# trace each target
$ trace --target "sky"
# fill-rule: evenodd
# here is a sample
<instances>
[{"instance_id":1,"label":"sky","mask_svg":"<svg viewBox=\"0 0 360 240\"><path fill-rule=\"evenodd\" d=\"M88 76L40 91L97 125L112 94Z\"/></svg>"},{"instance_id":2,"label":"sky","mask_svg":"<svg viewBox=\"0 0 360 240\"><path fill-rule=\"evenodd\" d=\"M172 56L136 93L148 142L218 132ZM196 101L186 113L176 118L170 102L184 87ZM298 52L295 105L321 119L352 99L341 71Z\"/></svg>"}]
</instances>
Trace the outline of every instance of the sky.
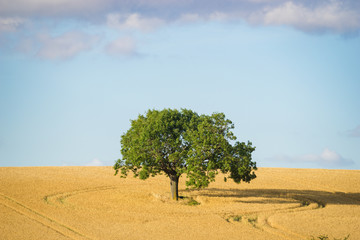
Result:
<instances>
[{"instance_id":1,"label":"sky","mask_svg":"<svg viewBox=\"0 0 360 240\"><path fill-rule=\"evenodd\" d=\"M205 0L38 0L0 0L0 167L17 166L111 166L120 157L120 136L130 128L130 121L149 109L180 108L192 109L201 115L222 112L235 124L234 132L239 141L251 141L256 148L253 157L259 167L319 168L332 169L360 169L360 1L354 0Z\"/></svg>"}]
</instances>

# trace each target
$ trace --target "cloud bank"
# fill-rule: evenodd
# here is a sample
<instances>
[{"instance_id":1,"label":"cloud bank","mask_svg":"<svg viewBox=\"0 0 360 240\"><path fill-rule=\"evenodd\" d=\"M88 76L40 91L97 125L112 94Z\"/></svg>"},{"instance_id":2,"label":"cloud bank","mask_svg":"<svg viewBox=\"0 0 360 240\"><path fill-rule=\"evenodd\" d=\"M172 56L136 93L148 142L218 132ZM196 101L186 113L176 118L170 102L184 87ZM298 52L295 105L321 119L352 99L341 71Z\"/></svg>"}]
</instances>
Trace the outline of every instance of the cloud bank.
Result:
<instances>
[{"instance_id":1,"label":"cloud bank","mask_svg":"<svg viewBox=\"0 0 360 240\"><path fill-rule=\"evenodd\" d=\"M79 0L75 1L67 0L54 0L50 1L44 0L0 0L0 15L4 19L25 18L36 19L40 18L75 19L80 19L91 22L109 21L121 28L131 27L145 29L171 22L189 16L195 16L199 19L210 19L217 15L224 19L240 20L263 25L288 25L304 31L328 31L336 33L342 33L360 31L360 2L355 0L321 0L317 1L303 0L220 0L134 0L130 1L124 0ZM9 27L17 24L16 19L14 23L6 23Z\"/></svg>"},{"instance_id":2,"label":"cloud bank","mask_svg":"<svg viewBox=\"0 0 360 240\"><path fill-rule=\"evenodd\" d=\"M32 35L37 36L43 34L42 30L34 30L37 22L52 22L58 28L71 21L80 22L85 25L111 29L127 34L127 38L131 38L131 32L137 31L145 34L150 33L163 26L180 23L187 24L201 21L246 22L251 25L274 26L288 26L309 33L325 33L345 35L350 34L358 34L360 29L360 1L352 0L321 0L317 1L305 0L183 0L80 0L73 1L69 0L0 0L0 37L23 31L38 31ZM51 36L40 39L33 37L33 41L37 41L36 45L42 46L37 55L42 58L51 59L66 59L91 48L95 41L91 37L89 42L83 37L84 33L77 29L71 29L69 33L57 37ZM135 45L128 40L119 39L105 45L105 52L128 55L135 50L131 48ZM25 28L32 25L30 30ZM20 34L17 38L21 38Z\"/></svg>"},{"instance_id":3,"label":"cloud bank","mask_svg":"<svg viewBox=\"0 0 360 240\"><path fill-rule=\"evenodd\" d=\"M326 148L319 154L309 154L298 156L289 156L283 155L274 157L274 159L282 162L299 163L315 163L322 167L329 167L331 168L345 166L350 165L355 163L352 160L343 158L340 154L335 151Z\"/></svg>"}]
</instances>

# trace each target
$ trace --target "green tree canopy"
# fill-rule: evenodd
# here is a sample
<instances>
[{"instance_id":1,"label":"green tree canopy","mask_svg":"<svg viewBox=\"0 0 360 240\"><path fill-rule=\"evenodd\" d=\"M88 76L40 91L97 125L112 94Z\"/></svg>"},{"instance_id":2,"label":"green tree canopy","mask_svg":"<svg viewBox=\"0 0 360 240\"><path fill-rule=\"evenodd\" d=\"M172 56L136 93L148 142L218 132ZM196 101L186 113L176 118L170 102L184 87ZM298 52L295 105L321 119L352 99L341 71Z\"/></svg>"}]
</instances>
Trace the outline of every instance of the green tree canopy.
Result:
<instances>
[{"instance_id":1,"label":"green tree canopy","mask_svg":"<svg viewBox=\"0 0 360 240\"><path fill-rule=\"evenodd\" d=\"M256 163L252 161L251 154L255 149L250 142L246 143L237 141L232 131L234 127L233 123L225 117L224 113L214 113L210 116L206 115L199 115L191 110L181 109L181 111L169 109L165 109L161 111L155 110L148 110L145 116L141 115L135 120L131 120L131 126L129 130L121 136L121 149L122 159L118 159L114 166L116 176L120 171L120 177L126 177L129 171L133 172L134 176L143 179L163 173L169 176L171 187L171 193L172 199L178 199L178 183L179 177L185 173L187 178L186 185L190 187L200 188L208 186L210 182L215 181L215 176L220 172L226 174L225 180L229 178L233 179L236 183L245 182L249 182L256 177L254 170L256 170Z\"/></svg>"}]
</instances>

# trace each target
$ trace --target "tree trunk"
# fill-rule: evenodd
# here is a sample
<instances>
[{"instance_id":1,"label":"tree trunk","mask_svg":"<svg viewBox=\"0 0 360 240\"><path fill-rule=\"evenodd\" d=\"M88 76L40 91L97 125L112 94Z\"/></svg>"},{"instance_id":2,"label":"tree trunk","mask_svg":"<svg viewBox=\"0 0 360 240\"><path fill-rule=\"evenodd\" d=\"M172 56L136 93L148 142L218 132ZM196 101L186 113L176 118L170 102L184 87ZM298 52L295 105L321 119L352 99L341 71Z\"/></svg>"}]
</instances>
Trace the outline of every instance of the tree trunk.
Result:
<instances>
[{"instance_id":1,"label":"tree trunk","mask_svg":"<svg viewBox=\"0 0 360 240\"><path fill-rule=\"evenodd\" d=\"M172 200L176 200L177 202L178 198L178 186L179 176L175 175L176 176L168 176L170 177L171 193L171 198Z\"/></svg>"}]
</instances>

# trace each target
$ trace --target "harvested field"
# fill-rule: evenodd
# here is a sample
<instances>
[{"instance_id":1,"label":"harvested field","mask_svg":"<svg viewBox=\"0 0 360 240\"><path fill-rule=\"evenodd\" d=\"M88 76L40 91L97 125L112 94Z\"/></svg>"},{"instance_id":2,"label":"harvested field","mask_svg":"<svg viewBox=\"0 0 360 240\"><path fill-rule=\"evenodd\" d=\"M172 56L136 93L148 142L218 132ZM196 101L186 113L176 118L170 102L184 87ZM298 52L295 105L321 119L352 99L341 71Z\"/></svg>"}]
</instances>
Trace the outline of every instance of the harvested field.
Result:
<instances>
[{"instance_id":1,"label":"harvested field","mask_svg":"<svg viewBox=\"0 0 360 240\"><path fill-rule=\"evenodd\" d=\"M169 200L170 185L167 177L160 176L144 181L130 177L123 179L113 175L115 171L110 167L26 167L22 168L0 168L0 239L128 239L243 239L260 240L296 239L303 240L325 234L331 238L342 238L350 234L350 240L360 240L360 171L340 170L261 168L257 171L258 178L249 184L235 184L231 180L225 183L221 175L208 188L201 190L185 190L185 175L180 180L179 193L183 198L176 202Z\"/></svg>"}]
</instances>

